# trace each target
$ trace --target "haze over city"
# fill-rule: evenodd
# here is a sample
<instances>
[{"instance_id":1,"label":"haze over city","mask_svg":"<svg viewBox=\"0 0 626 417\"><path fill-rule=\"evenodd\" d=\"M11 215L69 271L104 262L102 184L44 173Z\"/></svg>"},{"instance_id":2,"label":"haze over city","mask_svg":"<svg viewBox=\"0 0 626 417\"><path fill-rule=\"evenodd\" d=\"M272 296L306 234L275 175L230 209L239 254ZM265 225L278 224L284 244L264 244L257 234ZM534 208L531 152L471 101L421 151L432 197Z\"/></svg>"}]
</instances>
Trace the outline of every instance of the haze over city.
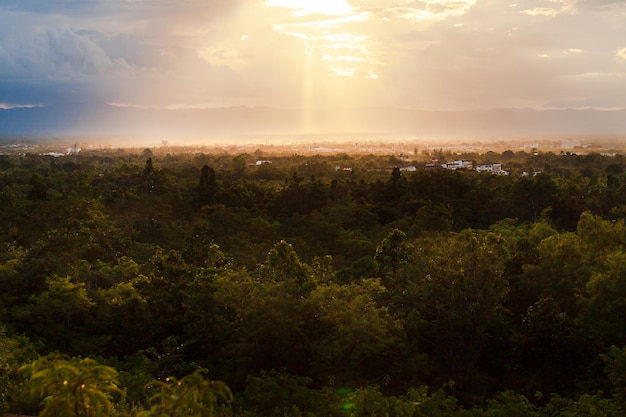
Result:
<instances>
[{"instance_id":1,"label":"haze over city","mask_svg":"<svg viewBox=\"0 0 626 417\"><path fill-rule=\"evenodd\" d=\"M401 133L414 136L486 137L504 135L626 134L624 103L626 66L626 0L522 0L515 2L483 0L336 0L233 0L229 1L105 0L6 0L0 6L0 135L23 134L112 135L198 139L239 134L315 134L355 132Z\"/></svg>"}]
</instances>

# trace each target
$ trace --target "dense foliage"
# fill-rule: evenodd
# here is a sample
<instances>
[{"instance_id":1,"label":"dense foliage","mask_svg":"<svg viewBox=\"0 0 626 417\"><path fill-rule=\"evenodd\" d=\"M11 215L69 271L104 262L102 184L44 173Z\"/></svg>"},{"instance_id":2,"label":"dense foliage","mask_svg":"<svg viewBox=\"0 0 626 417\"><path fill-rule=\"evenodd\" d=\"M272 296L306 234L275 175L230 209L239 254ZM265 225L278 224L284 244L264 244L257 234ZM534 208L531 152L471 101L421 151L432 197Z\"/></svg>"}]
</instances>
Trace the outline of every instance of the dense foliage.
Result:
<instances>
[{"instance_id":1,"label":"dense foliage","mask_svg":"<svg viewBox=\"0 0 626 417\"><path fill-rule=\"evenodd\" d=\"M469 156L478 159L506 159L509 176L429 168L407 173L394 156L360 155L300 156L161 153L147 149L139 154L100 151L62 157L28 154L0 155L0 411L48 415L102 415L381 416L523 416L624 415L626 404L626 181L622 156L506 153ZM272 163L251 164L260 158Z\"/></svg>"}]
</instances>

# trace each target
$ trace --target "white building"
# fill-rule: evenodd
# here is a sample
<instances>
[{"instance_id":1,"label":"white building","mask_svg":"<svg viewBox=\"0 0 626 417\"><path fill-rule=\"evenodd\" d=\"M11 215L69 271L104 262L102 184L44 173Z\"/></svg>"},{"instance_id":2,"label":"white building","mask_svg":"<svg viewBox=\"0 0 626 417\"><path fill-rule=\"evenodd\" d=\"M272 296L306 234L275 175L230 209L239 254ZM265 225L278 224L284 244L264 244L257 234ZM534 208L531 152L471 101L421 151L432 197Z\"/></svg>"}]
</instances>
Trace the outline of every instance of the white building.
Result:
<instances>
[{"instance_id":1,"label":"white building","mask_svg":"<svg viewBox=\"0 0 626 417\"><path fill-rule=\"evenodd\" d=\"M493 163L489 164L481 164L477 165L476 170L476 171L483 172L498 172L502 170L501 164L499 163Z\"/></svg>"},{"instance_id":2,"label":"white building","mask_svg":"<svg viewBox=\"0 0 626 417\"><path fill-rule=\"evenodd\" d=\"M562 149L573 149L576 147L580 147L581 145L581 141L578 140L566 139L562 141L561 146Z\"/></svg>"},{"instance_id":3,"label":"white building","mask_svg":"<svg viewBox=\"0 0 626 417\"><path fill-rule=\"evenodd\" d=\"M454 170L461 169L465 169L472 170L473 168L473 161L469 160L458 160L456 161L449 162L441 165L444 169Z\"/></svg>"},{"instance_id":4,"label":"white building","mask_svg":"<svg viewBox=\"0 0 626 417\"><path fill-rule=\"evenodd\" d=\"M489 172L494 174L503 175L509 175L508 171L503 170L501 164L499 163L493 163L489 164L481 164L477 165L476 170L476 171L481 172Z\"/></svg>"}]
</instances>

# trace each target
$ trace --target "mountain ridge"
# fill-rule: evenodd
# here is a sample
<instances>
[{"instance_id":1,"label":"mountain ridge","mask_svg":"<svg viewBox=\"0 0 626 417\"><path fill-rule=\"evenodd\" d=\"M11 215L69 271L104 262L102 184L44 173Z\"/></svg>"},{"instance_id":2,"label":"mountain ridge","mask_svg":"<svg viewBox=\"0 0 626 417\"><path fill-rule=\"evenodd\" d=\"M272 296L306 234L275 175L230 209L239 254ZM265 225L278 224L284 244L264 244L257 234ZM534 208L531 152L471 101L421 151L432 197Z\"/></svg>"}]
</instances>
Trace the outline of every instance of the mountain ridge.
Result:
<instances>
[{"instance_id":1,"label":"mountain ridge","mask_svg":"<svg viewBox=\"0 0 626 417\"><path fill-rule=\"evenodd\" d=\"M363 132L443 137L486 137L516 135L626 134L626 110L572 109L554 109L538 110L525 108L468 110L425 110L402 108L369 107L344 109L309 110L269 107L251 107L243 106L197 109L162 109L123 107L107 105L89 106L88 105L0 109L0 135L106 135L131 136L143 135L186 136L205 136L263 134L315 134Z\"/></svg>"}]
</instances>

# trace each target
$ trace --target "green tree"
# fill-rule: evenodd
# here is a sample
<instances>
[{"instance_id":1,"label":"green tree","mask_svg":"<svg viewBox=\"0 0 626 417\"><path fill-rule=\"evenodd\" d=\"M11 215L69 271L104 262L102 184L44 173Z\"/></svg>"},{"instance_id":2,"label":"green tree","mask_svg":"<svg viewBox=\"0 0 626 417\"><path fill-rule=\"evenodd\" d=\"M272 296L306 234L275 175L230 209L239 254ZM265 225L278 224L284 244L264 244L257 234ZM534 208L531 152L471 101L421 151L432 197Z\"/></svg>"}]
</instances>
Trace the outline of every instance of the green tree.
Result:
<instances>
[{"instance_id":1,"label":"green tree","mask_svg":"<svg viewBox=\"0 0 626 417\"><path fill-rule=\"evenodd\" d=\"M477 387L481 376L481 364L483 372L491 367L495 373L504 359L501 349L508 344L509 315L506 305L508 286L504 271L508 254L501 238L493 233L467 230L461 233L420 239L414 243L413 262L405 268L408 278L403 299L405 315L411 317L405 321L408 334L414 335L417 350L428 353L437 360L441 376L446 375L457 383L455 387L461 390Z\"/></svg>"},{"instance_id":2,"label":"green tree","mask_svg":"<svg viewBox=\"0 0 626 417\"><path fill-rule=\"evenodd\" d=\"M28 199L37 201L48 200L48 188L41 177L37 174L33 174L30 181L31 189L28 195Z\"/></svg>"},{"instance_id":3,"label":"green tree","mask_svg":"<svg viewBox=\"0 0 626 417\"><path fill-rule=\"evenodd\" d=\"M265 281L270 282L285 283L291 286L295 286L293 289L297 291L306 290L311 285L312 273L312 268L301 260L292 245L281 239L268 253L265 263L261 265L260 272L261 276Z\"/></svg>"},{"instance_id":4,"label":"green tree","mask_svg":"<svg viewBox=\"0 0 626 417\"><path fill-rule=\"evenodd\" d=\"M65 351L76 349L85 333L85 319L95 304L88 294L84 284L72 282L70 277L53 276L46 278L46 289L38 294L31 296L29 303L15 308L14 315L18 322L28 326L33 335L47 341L49 349L61 349Z\"/></svg>"},{"instance_id":5,"label":"green tree","mask_svg":"<svg viewBox=\"0 0 626 417\"><path fill-rule=\"evenodd\" d=\"M187 264L180 253L174 250L166 251L159 248L146 265L147 272L145 276L139 276L132 281L132 285L145 301L151 320L152 343L164 340L168 337L176 334L184 326L184 304L189 294L189 289L197 271L192 265Z\"/></svg>"},{"instance_id":6,"label":"green tree","mask_svg":"<svg viewBox=\"0 0 626 417\"><path fill-rule=\"evenodd\" d=\"M148 384L147 389L158 391L149 398L150 409L137 413L137 417L186 417L190 416L207 417L213 416L222 401L231 402L233 397L229 388L222 381L213 381L204 379L203 371L199 370L178 380L173 377L169 377L164 382L156 380Z\"/></svg>"},{"instance_id":7,"label":"green tree","mask_svg":"<svg viewBox=\"0 0 626 417\"><path fill-rule=\"evenodd\" d=\"M123 393L119 386L117 371L113 368L102 365L92 359L78 359L55 355L51 355L41 358L19 369L29 378L32 395L43 399L44 407L40 413L39 417L80 417L103 416L111 415L112 409L112 397L123 398Z\"/></svg>"},{"instance_id":8,"label":"green tree","mask_svg":"<svg viewBox=\"0 0 626 417\"><path fill-rule=\"evenodd\" d=\"M587 283L597 267L606 256L594 242L601 242L600 233L596 235L592 230L597 230L592 223L584 222L582 236L589 236L583 239L580 233L557 233L545 237L536 244L536 258L523 266L523 273L516 278L515 290L525 292L526 311L522 311L522 306L518 305L515 310L520 320L518 344L522 347L517 351L518 361L522 364L519 380L525 380L537 390L552 392L573 389L577 383L583 384L592 377L590 366L584 368L579 365L584 363L588 364L596 358L598 353L593 346L596 323L587 328L580 315L582 306L581 299L585 294Z\"/></svg>"},{"instance_id":9,"label":"green tree","mask_svg":"<svg viewBox=\"0 0 626 417\"><path fill-rule=\"evenodd\" d=\"M245 157L243 155L239 155L232 158L230 165L232 173L234 179L239 179L243 177L246 170L247 164Z\"/></svg>"},{"instance_id":10,"label":"green tree","mask_svg":"<svg viewBox=\"0 0 626 417\"><path fill-rule=\"evenodd\" d=\"M537 244L538 259L536 263L525 265L524 279L533 284L536 299L543 298L552 298L563 312L574 316L577 310L577 300L583 291L592 271L592 265L589 258L595 254L585 250L578 235L573 233L560 233L545 238Z\"/></svg>"},{"instance_id":11,"label":"green tree","mask_svg":"<svg viewBox=\"0 0 626 417\"><path fill-rule=\"evenodd\" d=\"M391 289L397 286L393 281L399 270L409 262L411 245L406 242L406 234L402 231L398 229L394 229L388 235L376 248L376 253L374 257L374 262L378 269L378 273L384 280L384 284Z\"/></svg>"},{"instance_id":12,"label":"green tree","mask_svg":"<svg viewBox=\"0 0 626 417\"><path fill-rule=\"evenodd\" d=\"M198 196L200 204L208 204L211 200L213 196L217 191L217 187L216 174L214 168L204 165L201 170L198 189L199 196Z\"/></svg>"},{"instance_id":13,"label":"green tree","mask_svg":"<svg viewBox=\"0 0 626 417\"><path fill-rule=\"evenodd\" d=\"M537 408L524 396L509 390L496 395L488 401L482 414L485 417L529 417L538 416Z\"/></svg>"},{"instance_id":14,"label":"green tree","mask_svg":"<svg viewBox=\"0 0 626 417\"><path fill-rule=\"evenodd\" d=\"M402 397L387 396L382 393L379 386L367 386L357 389L347 395L344 402L343 407L345 415L351 417L363 417L367 416L378 417L388 416L401 417L411 417L416 415L419 407L417 402L409 401Z\"/></svg>"},{"instance_id":15,"label":"green tree","mask_svg":"<svg viewBox=\"0 0 626 417\"><path fill-rule=\"evenodd\" d=\"M552 178L545 174L539 174L532 177L523 177L518 179L514 184L511 190L512 198L515 202L520 214L520 218L534 221L538 220L540 215L544 209L551 206L556 200L558 190L557 186Z\"/></svg>"},{"instance_id":16,"label":"green tree","mask_svg":"<svg viewBox=\"0 0 626 417\"><path fill-rule=\"evenodd\" d=\"M626 347L620 348L611 345L609 352L600 356L605 364L606 369L606 373L611 383L613 391L613 397L616 405L623 413L626 412Z\"/></svg>"},{"instance_id":17,"label":"green tree","mask_svg":"<svg viewBox=\"0 0 626 417\"><path fill-rule=\"evenodd\" d=\"M146 161L145 166L142 172L141 177L143 181L143 191L150 194L153 193L163 193L167 190L166 177L162 171L158 169L154 168L153 161L150 156Z\"/></svg>"},{"instance_id":18,"label":"green tree","mask_svg":"<svg viewBox=\"0 0 626 417\"><path fill-rule=\"evenodd\" d=\"M20 277L20 270L23 269L23 265L26 254L23 248L16 247L8 244L0 254L0 286L4 289L0 295L0 320L5 320L10 313L10 309L23 302L28 296L28 291L27 280Z\"/></svg>"},{"instance_id":19,"label":"green tree","mask_svg":"<svg viewBox=\"0 0 626 417\"><path fill-rule=\"evenodd\" d=\"M554 394L543 410L543 414L548 416L569 417L579 417L583 416L596 417L620 417L624 416L624 411L615 406L612 400L608 398L603 398L601 394L598 395L584 394L575 399L567 398Z\"/></svg>"},{"instance_id":20,"label":"green tree","mask_svg":"<svg viewBox=\"0 0 626 417\"><path fill-rule=\"evenodd\" d=\"M589 343L588 338L575 323L573 317L561 310L558 303L553 298L542 298L529 307L522 317L522 323L519 330L517 345L522 353L520 362L522 365L518 377L521 382L529 379L535 390L552 392L562 391L566 388L571 389L579 381L588 379L589 370L580 365L584 363L588 364L594 355L587 352Z\"/></svg>"},{"instance_id":21,"label":"green tree","mask_svg":"<svg viewBox=\"0 0 626 417\"><path fill-rule=\"evenodd\" d=\"M620 246L626 245L626 225L623 219L615 221L610 221L586 211L582 213L577 225L577 234L580 239L581 248L590 262L601 265L605 262L606 255L612 252Z\"/></svg>"},{"instance_id":22,"label":"green tree","mask_svg":"<svg viewBox=\"0 0 626 417\"><path fill-rule=\"evenodd\" d=\"M417 210L413 227L418 234L424 234L435 231L450 231L454 225L453 214L453 208L449 205L444 205L438 202L434 203L428 199L424 205Z\"/></svg>"},{"instance_id":23,"label":"green tree","mask_svg":"<svg viewBox=\"0 0 626 417\"><path fill-rule=\"evenodd\" d=\"M199 182L199 190L203 192L207 192L216 185L216 177L215 170L207 165L204 165L202 168L200 177Z\"/></svg>"},{"instance_id":24,"label":"green tree","mask_svg":"<svg viewBox=\"0 0 626 417\"><path fill-rule=\"evenodd\" d=\"M581 317L591 330L600 340L603 346L622 343L626 340L626 252L619 249L609 255L602 272L596 272L592 274L591 279L587 282L584 296L580 298L579 304L582 308Z\"/></svg>"},{"instance_id":25,"label":"green tree","mask_svg":"<svg viewBox=\"0 0 626 417\"><path fill-rule=\"evenodd\" d=\"M312 381L311 377L302 377L289 374L283 371L277 371L272 369L268 371L262 371L259 376L250 375L246 380L245 390L236 396L235 405L238 410L260 416L313 416L338 417L342 415L341 410L337 405L339 396L331 389L324 388L320 389L311 388Z\"/></svg>"},{"instance_id":26,"label":"green tree","mask_svg":"<svg viewBox=\"0 0 626 417\"><path fill-rule=\"evenodd\" d=\"M97 289L97 320L93 325L98 327L98 331L106 335L108 341L106 345L108 354L123 355L129 355L146 348L153 335L152 328L154 324L145 298L133 285L131 281L117 283L108 289Z\"/></svg>"},{"instance_id":27,"label":"green tree","mask_svg":"<svg viewBox=\"0 0 626 417\"><path fill-rule=\"evenodd\" d=\"M230 290L245 294L249 291L251 296L237 300L235 310L237 315L233 321L232 339L227 347L227 355L236 365L235 377L243 379L252 372L271 368L282 369L295 374L308 374L311 350L311 340L318 334L312 309L307 300L308 292L301 292L300 288L289 282L257 282L251 286L241 279L227 284Z\"/></svg>"},{"instance_id":28,"label":"green tree","mask_svg":"<svg viewBox=\"0 0 626 417\"><path fill-rule=\"evenodd\" d=\"M0 415L3 415L9 411L31 411L29 410L20 410L25 407L21 403L28 396L23 394L25 390L21 379L18 374L18 369L23 363L32 361L37 355L34 346L26 337L10 334L7 330L5 325L0 322ZM31 401L26 400L29 406Z\"/></svg>"},{"instance_id":29,"label":"green tree","mask_svg":"<svg viewBox=\"0 0 626 417\"><path fill-rule=\"evenodd\" d=\"M357 283L342 285L334 283L320 284L310 293L310 302L318 322L315 326L321 333L311 344L313 355L312 373L321 381L332 379L341 384L353 384L358 381L378 378L391 370L395 357L395 351L399 346L401 331L400 324L391 317L387 308L378 305L376 300L386 291L378 279L367 279Z\"/></svg>"}]
</instances>

